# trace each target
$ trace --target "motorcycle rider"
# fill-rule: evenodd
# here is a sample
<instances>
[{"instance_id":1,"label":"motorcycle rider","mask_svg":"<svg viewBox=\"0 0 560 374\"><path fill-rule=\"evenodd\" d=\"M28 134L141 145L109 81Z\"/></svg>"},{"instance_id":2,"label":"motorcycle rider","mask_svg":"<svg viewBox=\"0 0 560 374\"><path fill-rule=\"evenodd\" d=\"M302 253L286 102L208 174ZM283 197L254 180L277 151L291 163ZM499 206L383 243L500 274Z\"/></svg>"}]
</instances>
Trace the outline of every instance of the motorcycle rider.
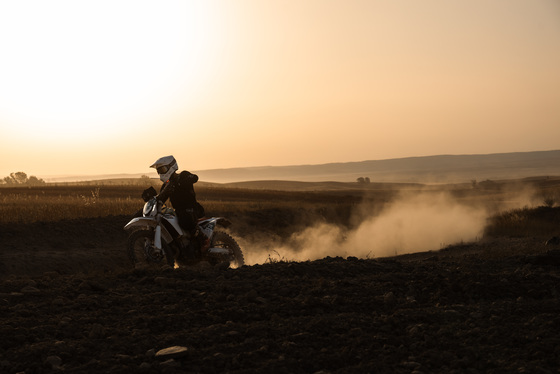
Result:
<instances>
[{"instance_id":1,"label":"motorcycle rider","mask_svg":"<svg viewBox=\"0 0 560 374\"><path fill-rule=\"evenodd\" d=\"M174 208L181 226L191 237L190 241L195 247L191 246L187 254L189 257L194 256L196 251L200 251L201 247L207 243L208 239L201 230L198 230L197 223L198 219L204 216L204 208L197 202L193 184L198 181L198 176L187 171L178 172L178 165L176 160L172 155L166 156L160 158L149 167L155 168L163 184L157 197L160 202L165 203L169 198Z\"/></svg>"}]
</instances>

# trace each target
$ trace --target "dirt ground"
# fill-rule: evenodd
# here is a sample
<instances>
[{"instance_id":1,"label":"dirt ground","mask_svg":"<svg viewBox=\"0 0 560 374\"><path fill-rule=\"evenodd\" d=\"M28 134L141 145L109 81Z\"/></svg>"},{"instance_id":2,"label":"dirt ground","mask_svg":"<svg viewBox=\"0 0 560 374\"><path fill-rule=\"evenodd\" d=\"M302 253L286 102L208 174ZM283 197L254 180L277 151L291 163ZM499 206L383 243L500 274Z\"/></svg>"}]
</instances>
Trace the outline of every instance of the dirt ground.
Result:
<instances>
[{"instance_id":1,"label":"dirt ground","mask_svg":"<svg viewBox=\"0 0 560 374\"><path fill-rule=\"evenodd\" d=\"M281 373L560 373L560 246L544 244L547 238L496 238L435 251L382 259L330 258L302 263L281 262L230 269L206 267L152 271L130 271L124 249L125 234L121 229L129 218L118 216L62 222L6 225L0 227L0 373L100 372L111 373L249 373L258 372Z\"/></svg>"}]
</instances>

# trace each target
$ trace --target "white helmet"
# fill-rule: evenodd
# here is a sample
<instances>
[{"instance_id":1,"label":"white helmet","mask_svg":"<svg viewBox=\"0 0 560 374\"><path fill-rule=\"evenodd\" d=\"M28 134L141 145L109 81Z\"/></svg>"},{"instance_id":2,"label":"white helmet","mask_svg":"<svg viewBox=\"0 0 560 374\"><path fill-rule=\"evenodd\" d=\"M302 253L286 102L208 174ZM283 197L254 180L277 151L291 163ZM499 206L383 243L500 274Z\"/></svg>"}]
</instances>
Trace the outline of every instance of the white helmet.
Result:
<instances>
[{"instance_id":1,"label":"white helmet","mask_svg":"<svg viewBox=\"0 0 560 374\"><path fill-rule=\"evenodd\" d=\"M153 164L149 167L156 169L159 175L160 179L164 182L168 181L173 173L174 173L178 170L178 166L176 161L173 156L166 156L160 158Z\"/></svg>"}]
</instances>

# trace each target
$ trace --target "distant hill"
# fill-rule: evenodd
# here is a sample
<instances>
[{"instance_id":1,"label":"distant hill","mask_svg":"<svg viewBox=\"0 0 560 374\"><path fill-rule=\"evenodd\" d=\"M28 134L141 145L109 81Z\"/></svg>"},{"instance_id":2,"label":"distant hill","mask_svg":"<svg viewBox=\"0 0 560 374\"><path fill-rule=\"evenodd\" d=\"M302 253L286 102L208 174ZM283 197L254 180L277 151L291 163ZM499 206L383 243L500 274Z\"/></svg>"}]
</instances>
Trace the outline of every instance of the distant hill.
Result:
<instances>
[{"instance_id":1,"label":"distant hill","mask_svg":"<svg viewBox=\"0 0 560 374\"><path fill-rule=\"evenodd\" d=\"M372 183L463 183L475 180L479 181L501 179L513 179L540 176L560 176L560 150L545 151L488 154L480 155L441 155L355 162L321 164L317 165L271 166L202 170L190 170L199 175L200 181L218 183L229 183L249 181L289 181L318 182L322 181L353 182L360 177L369 177ZM139 178L144 174L156 178L156 173L143 173L141 174L122 174L87 176L43 177L48 182L59 182L130 178Z\"/></svg>"},{"instance_id":2,"label":"distant hill","mask_svg":"<svg viewBox=\"0 0 560 374\"><path fill-rule=\"evenodd\" d=\"M129 183L130 179L140 179L144 174L152 178L157 178L157 174L155 172L151 173L123 174L88 175L81 175L47 176L40 177L48 183L59 183L78 182L101 181L105 181L109 184L118 184Z\"/></svg>"},{"instance_id":3,"label":"distant hill","mask_svg":"<svg viewBox=\"0 0 560 374\"><path fill-rule=\"evenodd\" d=\"M353 182L360 177L369 177L372 182L423 183L454 183L469 182L473 180L481 181L489 179L512 179L536 176L560 176L560 150L549 151L506 153L478 155L443 155L341 163L333 163L317 165L300 165L296 166L256 167L204 170L196 171L201 180L220 183L263 180L283 180L316 182L325 181Z\"/></svg>"}]
</instances>

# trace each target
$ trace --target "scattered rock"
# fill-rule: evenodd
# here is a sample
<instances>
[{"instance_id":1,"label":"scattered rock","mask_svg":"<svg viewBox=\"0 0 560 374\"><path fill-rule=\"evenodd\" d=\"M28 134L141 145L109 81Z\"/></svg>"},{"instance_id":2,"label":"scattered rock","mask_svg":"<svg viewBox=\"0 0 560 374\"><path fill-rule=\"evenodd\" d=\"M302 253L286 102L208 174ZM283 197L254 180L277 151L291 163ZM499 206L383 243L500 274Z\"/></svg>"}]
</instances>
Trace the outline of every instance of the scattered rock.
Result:
<instances>
[{"instance_id":1,"label":"scattered rock","mask_svg":"<svg viewBox=\"0 0 560 374\"><path fill-rule=\"evenodd\" d=\"M48 356L45 361L45 364L51 368L54 369L60 369L61 367L62 359L58 356Z\"/></svg>"},{"instance_id":2,"label":"scattered rock","mask_svg":"<svg viewBox=\"0 0 560 374\"><path fill-rule=\"evenodd\" d=\"M92 325L89 331L88 337L91 339L100 339L104 337L105 337L105 328L100 324L96 324Z\"/></svg>"},{"instance_id":3,"label":"scattered rock","mask_svg":"<svg viewBox=\"0 0 560 374\"><path fill-rule=\"evenodd\" d=\"M172 278L164 277L155 277L154 279L154 283L158 284L159 286L168 288L173 287L175 286L176 280Z\"/></svg>"},{"instance_id":4,"label":"scattered rock","mask_svg":"<svg viewBox=\"0 0 560 374\"><path fill-rule=\"evenodd\" d=\"M41 292L40 290L35 287L31 286L26 286L20 290L21 293L26 294L37 294Z\"/></svg>"},{"instance_id":5,"label":"scattered rock","mask_svg":"<svg viewBox=\"0 0 560 374\"><path fill-rule=\"evenodd\" d=\"M168 359L169 358L176 358L183 357L188 354L188 349L187 347L179 346L174 346L159 350L155 355L155 357Z\"/></svg>"},{"instance_id":6,"label":"scattered rock","mask_svg":"<svg viewBox=\"0 0 560 374\"><path fill-rule=\"evenodd\" d=\"M169 359L161 363L162 368L163 367L170 368L176 368L181 366L180 362L176 361L173 359Z\"/></svg>"},{"instance_id":7,"label":"scattered rock","mask_svg":"<svg viewBox=\"0 0 560 374\"><path fill-rule=\"evenodd\" d=\"M52 305L56 307L59 307L65 305L65 302L63 298L61 297L57 297L52 301Z\"/></svg>"},{"instance_id":8,"label":"scattered rock","mask_svg":"<svg viewBox=\"0 0 560 374\"><path fill-rule=\"evenodd\" d=\"M151 364L147 362L144 362L140 364L139 369L140 372L148 372L152 369L152 365Z\"/></svg>"},{"instance_id":9,"label":"scattered rock","mask_svg":"<svg viewBox=\"0 0 560 374\"><path fill-rule=\"evenodd\" d=\"M491 246L469 257L474 247L456 247L445 251L373 260L331 258L300 263L280 262L223 271L194 269L129 271L116 273L46 276L41 272L36 278L14 277L0 282L0 337L0 372L138 372L142 373L217 372L307 372L311 373L370 372L389 373L482 372L556 372L560 364L558 337L560 301L559 292L560 267L551 265L558 248L544 247L542 238L534 241L536 250L519 256Z\"/></svg>"},{"instance_id":10,"label":"scattered rock","mask_svg":"<svg viewBox=\"0 0 560 374\"><path fill-rule=\"evenodd\" d=\"M390 305L395 303L396 302L396 298L393 292L388 292L384 294L383 298L385 303Z\"/></svg>"}]
</instances>

